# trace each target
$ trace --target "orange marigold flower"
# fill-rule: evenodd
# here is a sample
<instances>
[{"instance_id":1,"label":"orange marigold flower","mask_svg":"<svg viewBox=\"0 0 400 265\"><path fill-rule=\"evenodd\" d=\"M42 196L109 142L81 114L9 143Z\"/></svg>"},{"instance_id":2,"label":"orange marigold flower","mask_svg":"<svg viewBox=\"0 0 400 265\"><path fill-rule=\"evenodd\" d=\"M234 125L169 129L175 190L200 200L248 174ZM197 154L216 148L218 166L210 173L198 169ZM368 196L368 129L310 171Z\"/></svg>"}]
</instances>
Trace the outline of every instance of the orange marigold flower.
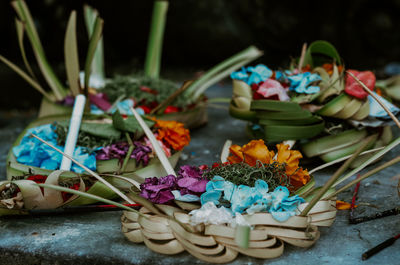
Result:
<instances>
[{"instance_id":1,"label":"orange marigold flower","mask_svg":"<svg viewBox=\"0 0 400 265\"><path fill-rule=\"evenodd\" d=\"M299 161L302 156L302 155L299 151L295 150L289 150L289 145L281 144L277 144L277 156L276 161L280 163L286 163L286 173L289 175L293 174L298 168Z\"/></svg>"},{"instance_id":2,"label":"orange marigold flower","mask_svg":"<svg viewBox=\"0 0 400 265\"><path fill-rule=\"evenodd\" d=\"M244 161L246 163L251 166L255 166L258 160L259 161L266 164L267 164L271 163L274 156L275 155L273 151L269 151L267 146L265 145L263 140L252 140L241 148L241 152L243 153Z\"/></svg>"},{"instance_id":3,"label":"orange marigold flower","mask_svg":"<svg viewBox=\"0 0 400 265\"><path fill-rule=\"evenodd\" d=\"M295 150L289 150L289 145L281 144L277 144L277 156L275 161L286 164L285 172L290 178L290 183L296 188L300 187L306 184L310 179L309 174L307 170L303 170L299 165L299 161L302 155L299 151Z\"/></svg>"},{"instance_id":4,"label":"orange marigold flower","mask_svg":"<svg viewBox=\"0 0 400 265\"><path fill-rule=\"evenodd\" d=\"M189 130L184 128L184 124L179 122L173 121L165 121L161 120L153 119L156 123L155 126L158 130L157 139L162 141L171 147L175 150L182 150L184 146L188 145L190 141L190 135Z\"/></svg>"},{"instance_id":5,"label":"orange marigold flower","mask_svg":"<svg viewBox=\"0 0 400 265\"><path fill-rule=\"evenodd\" d=\"M251 166L256 166L257 160L265 164L269 164L275 162L281 163L285 163L285 172L290 178L290 184L296 189L308 183L310 179L310 176L307 170L305 170L299 166L299 161L302 155L299 151L295 150L290 150L289 145L281 144L277 144L277 151L276 158L274 151L269 151L268 147L265 145L263 140L253 140L242 147L238 145L231 145L230 150L231 156L228 157L228 161L231 163L237 163L244 162Z\"/></svg>"},{"instance_id":6,"label":"orange marigold flower","mask_svg":"<svg viewBox=\"0 0 400 265\"><path fill-rule=\"evenodd\" d=\"M242 153L241 150L242 147L238 145L232 145L229 150L232 155L227 158L228 161L232 163L238 163L242 162L244 158Z\"/></svg>"}]
</instances>

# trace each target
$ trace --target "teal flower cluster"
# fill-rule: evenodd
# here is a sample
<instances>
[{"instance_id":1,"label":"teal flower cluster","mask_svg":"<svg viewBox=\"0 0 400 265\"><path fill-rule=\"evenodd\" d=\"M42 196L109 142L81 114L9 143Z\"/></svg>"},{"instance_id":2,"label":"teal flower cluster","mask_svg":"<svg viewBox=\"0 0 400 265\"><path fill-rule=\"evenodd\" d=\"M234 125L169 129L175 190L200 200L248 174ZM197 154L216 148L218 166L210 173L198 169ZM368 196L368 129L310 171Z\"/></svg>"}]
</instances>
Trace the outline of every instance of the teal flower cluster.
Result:
<instances>
[{"instance_id":1,"label":"teal flower cluster","mask_svg":"<svg viewBox=\"0 0 400 265\"><path fill-rule=\"evenodd\" d=\"M255 183L254 187L250 187L246 185L236 185L229 181L225 181L221 176L215 176L212 180L207 183L206 188L206 192L201 195L200 199L202 206L208 202L213 202L216 206L221 205L224 201L229 202L231 211L234 213L241 213L246 212L250 214L258 212L268 212L278 221L283 222L296 214L297 207L305 200L297 195L291 197L288 188L281 186L277 187L273 192L269 192L268 184L264 180L258 179Z\"/></svg>"}]
</instances>

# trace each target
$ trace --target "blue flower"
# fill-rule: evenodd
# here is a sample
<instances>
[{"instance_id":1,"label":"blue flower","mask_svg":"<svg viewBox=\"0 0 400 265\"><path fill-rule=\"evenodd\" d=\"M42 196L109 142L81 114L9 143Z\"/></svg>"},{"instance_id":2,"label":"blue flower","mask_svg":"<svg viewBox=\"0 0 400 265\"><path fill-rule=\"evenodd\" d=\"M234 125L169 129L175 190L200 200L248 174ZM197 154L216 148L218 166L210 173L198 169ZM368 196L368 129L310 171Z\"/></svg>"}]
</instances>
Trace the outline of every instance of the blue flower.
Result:
<instances>
[{"instance_id":1,"label":"blue flower","mask_svg":"<svg viewBox=\"0 0 400 265\"><path fill-rule=\"evenodd\" d=\"M254 83L256 83L257 84L266 80L272 76L272 72L267 66L260 64L254 67L249 67L248 66L247 71L252 73L251 74L247 82L250 85Z\"/></svg>"},{"instance_id":2,"label":"blue flower","mask_svg":"<svg viewBox=\"0 0 400 265\"><path fill-rule=\"evenodd\" d=\"M50 124L47 124L29 129L26 135L22 139L19 145L13 148L12 150L18 162L26 165L38 167L45 169L52 170L58 169L60 167L62 159L62 155L47 145L41 142L35 138L30 136L31 132L61 150L65 149L64 147L57 145L57 135L54 130L55 130L54 126ZM96 161L94 153L89 154L86 148L77 146L74 151L73 157L80 162L92 170L96 170ZM71 171L79 173L85 172L82 168L72 163Z\"/></svg>"},{"instance_id":3,"label":"blue flower","mask_svg":"<svg viewBox=\"0 0 400 265\"><path fill-rule=\"evenodd\" d=\"M236 189L235 189L233 195L232 193L231 206L232 212L236 213L237 212L241 213L250 206L257 201L257 199L261 198L257 192L255 192L255 189L245 185L241 185Z\"/></svg>"},{"instance_id":4,"label":"blue flower","mask_svg":"<svg viewBox=\"0 0 400 265\"><path fill-rule=\"evenodd\" d=\"M254 67L250 66L246 68L244 67L239 71L231 73L231 78L233 79L240 80L245 82L249 85L251 85L255 83L257 84L266 80L272 76L272 71L266 66L262 64L260 64Z\"/></svg>"},{"instance_id":5,"label":"blue flower","mask_svg":"<svg viewBox=\"0 0 400 265\"><path fill-rule=\"evenodd\" d=\"M314 94L318 92L319 92L320 88L317 86L311 86L311 84L322 79L321 78L318 74L312 74L309 72L304 72L306 73L295 74L297 75L292 75L287 77L290 83L290 88L288 88L292 91L296 91L298 93Z\"/></svg>"},{"instance_id":6,"label":"blue flower","mask_svg":"<svg viewBox=\"0 0 400 265\"><path fill-rule=\"evenodd\" d=\"M206 192L201 195L200 199L202 206L209 202L212 202L216 205L221 205L220 200L223 199L230 202L230 209L233 214L247 212L249 215L257 212L269 212L272 214L273 218L281 222L285 221L292 216L296 215L296 210L300 203L305 202L302 198L296 195L289 198L290 192L286 187L280 186L276 188L273 192L268 192L269 190L268 184L263 180L260 179L256 180L254 187L243 185L238 186L229 181L225 181L221 176L215 176L212 180L207 183Z\"/></svg>"},{"instance_id":7,"label":"blue flower","mask_svg":"<svg viewBox=\"0 0 400 265\"><path fill-rule=\"evenodd\" d=\"M206 204L208 202L212 202L216 205L219 205L219 201L222 195L223 189L224 191L224 186L225 182L223 178L219 176L215 176L212 180L207 183L206 188L206 192L201 195L200 200L202 205Z\"/></svg>"}]
</instances>

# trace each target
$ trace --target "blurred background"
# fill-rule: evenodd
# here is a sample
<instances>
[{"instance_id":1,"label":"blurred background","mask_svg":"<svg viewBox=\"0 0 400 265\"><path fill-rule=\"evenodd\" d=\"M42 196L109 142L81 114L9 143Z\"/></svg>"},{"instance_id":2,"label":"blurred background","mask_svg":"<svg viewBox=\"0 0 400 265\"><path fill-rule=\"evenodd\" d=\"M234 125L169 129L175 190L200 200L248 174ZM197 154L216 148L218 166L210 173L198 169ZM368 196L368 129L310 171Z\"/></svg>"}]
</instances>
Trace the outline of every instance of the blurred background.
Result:
<instances>
[{"instance_id":1,"label":"blurred background","mask_svg":"<svg viewBox=\"0 0 400 265\"><path fill-rule=\"evenodd\" d=\"M291 58L299 56L303 43L321 39L327 40L334 44L343 58L348 68L367 69L374 70L378 77L385 77L385 67L391 63L400 62L400 31L400 0L376 1L359 0L347 1L296 1L282 0L278 1L248 0L172 0L170 2L165 33L161 76L178 80L191 79L197 74L250 45L255 45L264 51L264 55L258 61L274 69L287 67ZM98 9L105 22L104 31L105 62L107 76L140 72L143 67L151 16L153 1L98 0L94 1L69 0L27 0L48 58L63 81L65 73L63 62L63 44L66 25L70 12L74 9L78 11L78 40L81 59L85 58L88 40L83 18L82 7L86 3ZM41 96L6 66L0 63L0 85L3 93L0 99L0 109L13 109L26 110L38 108ZM14 12L8 0L1 0L0 5L0 54L23 67L18 45L14 22ZM30 61L35 62L27 41L26 46Z\"/></svg>"}]
</instances>

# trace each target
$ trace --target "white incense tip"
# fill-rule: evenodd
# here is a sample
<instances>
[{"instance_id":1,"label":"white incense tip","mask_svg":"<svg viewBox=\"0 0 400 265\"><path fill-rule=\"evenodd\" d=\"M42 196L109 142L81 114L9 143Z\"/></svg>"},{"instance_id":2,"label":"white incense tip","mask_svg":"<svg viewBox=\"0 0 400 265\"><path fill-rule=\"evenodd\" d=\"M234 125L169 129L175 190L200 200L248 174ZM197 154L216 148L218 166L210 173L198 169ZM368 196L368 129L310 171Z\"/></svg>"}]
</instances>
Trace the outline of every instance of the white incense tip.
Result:
<instances>
[{"instance_id":1,"label":"white incense tip","mask_svg":"<svg viewBox=\"0 0 400 265\"><path fill-rule=\"evenodd\" d=\"M78 137L81 122L83 114L86 101L86 97L81 94L76 96L74 105L73 110L70 121L68 133L64 149L64 153L65 153L72 157L73 155L76 144ZM72 161L68 158L64 156L61 163L60 169L63 170L69 171L71 167Z\"/></svg>"}]
</instances>

